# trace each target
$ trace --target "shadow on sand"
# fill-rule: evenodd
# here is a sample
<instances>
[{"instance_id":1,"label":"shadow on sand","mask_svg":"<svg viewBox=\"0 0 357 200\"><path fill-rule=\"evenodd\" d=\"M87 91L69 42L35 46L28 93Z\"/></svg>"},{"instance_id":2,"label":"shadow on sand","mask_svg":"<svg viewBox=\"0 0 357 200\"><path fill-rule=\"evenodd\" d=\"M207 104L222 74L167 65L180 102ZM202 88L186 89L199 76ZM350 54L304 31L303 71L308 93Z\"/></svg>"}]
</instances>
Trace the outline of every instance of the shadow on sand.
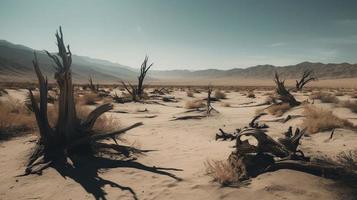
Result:
<instances>
[{"instance_id":1,"label":"shadow on sand","mask_svg":"<svg viewBox=\"0 0 357 200\"><path fill-rule=\"evenodd\" d=\"M68 164L64 166L62 165L54 165L53 168L55 169L65 178L69 177L81 185L87 192L91 194L97 199L106 199L106 193L103 188L106 185L130 192L135 200L138 199L136 194L134 190L127 186L123 186L109 180L105 180L98 175L99 170L115 168L132 168L147 171L161 175L167 176L172 178L178 181L183 180L172 173L166 171L184 171L180 169L170 168L150 167L135 161L133 159L129 160L114 160L106 158L93 156L89 157L71 158L73 165Z\"/></svg>"}]
</instances>

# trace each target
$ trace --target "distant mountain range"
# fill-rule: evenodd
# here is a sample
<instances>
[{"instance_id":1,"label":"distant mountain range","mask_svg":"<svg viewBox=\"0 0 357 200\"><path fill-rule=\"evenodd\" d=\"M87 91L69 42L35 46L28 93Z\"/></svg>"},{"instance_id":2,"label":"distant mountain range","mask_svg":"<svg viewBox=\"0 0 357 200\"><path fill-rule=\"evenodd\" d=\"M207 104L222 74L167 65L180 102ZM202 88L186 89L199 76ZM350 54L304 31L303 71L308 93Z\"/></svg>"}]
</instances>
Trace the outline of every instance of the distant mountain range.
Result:
<instances>
[{"instance_id":1,"label":"distant mountain range","mask_svg":"<svg viewBox=\"0 0 357 200\"><path fill-rule=\"evenodd\" d=\"M353 78L357 78L357 64L342 63L338 64L329 64L304 62L296 65L292 65L279 67L271 65L260 65L243 69L239 68L235 68L228 70L211 69L194 71L186 70L170 70L166 71L154 70L150 70L148 80L152 80L187 79L207 79L238 78L261 79L272 79L275 71L281 74L281 76L287 79L298 78L305 69L314 70L315 75L321 79ZM73 55L72 71L75 82L87 82L89 75L93 76L95 82L106 83L118 83L119 80L134 80L137 76L137 69L104 60L96 59L83 56ZM5 40L0 40L0 82L21 81L35 81L36 79L32 66L33 52L34 50L28 47L11 43ZM43 73L52 78L54 70L53 63L43 51L36 51L38 56L39 63Z\"/></svg>"},{"instance_id":2,"label":"distant mountain range","mask_svg":"<svg viewBox=\"0 0 357 200\"><path fill-rule=\"evenodd\" d=\"M0 40L0 81L31 81L36 80L33 68L32 61L34 57L34 50L28 47L13 44L4 40ZM127 66L122 65L103 60L90 58L89 57L73 55L72 69L73 79L80 82L86 82L91 74L95 82L97 80L108 82L116 82L121 79L124 80L131 80L136 78L137 74L134 69ZM50 78L52 78L54 71L54 62L42 51L36 51L41 71Z\"/></svg>"}]
</instances>

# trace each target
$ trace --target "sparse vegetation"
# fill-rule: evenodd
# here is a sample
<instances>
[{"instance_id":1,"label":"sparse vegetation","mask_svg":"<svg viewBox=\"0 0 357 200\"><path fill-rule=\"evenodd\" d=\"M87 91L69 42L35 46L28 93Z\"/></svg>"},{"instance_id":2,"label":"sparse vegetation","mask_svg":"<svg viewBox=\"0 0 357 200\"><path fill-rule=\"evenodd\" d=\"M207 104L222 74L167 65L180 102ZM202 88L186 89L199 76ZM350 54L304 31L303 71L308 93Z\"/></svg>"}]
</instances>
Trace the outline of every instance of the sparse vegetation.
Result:
<instances>
[{"instance_id":1,"label":"sparse vegetation","mask_svg":"<svg viewBox=\"0 0 357 200\"><path fill-rule=\"evenodd\" d=\"M226 94L220 90L215 90L214 97L217 99L226 99Z\"/></svg>"},{"instance_id":2,"label":"sparse vegetation","mask_svg":"<svg viewBox=\"0 0 357 200\"><path fill-rule=\"evenodd\" d=\"M197 100L187 101L185 104L185 108L188 109L195 109L205 107L205 105L203 101L204 100L200 100L196 99Z\"/></svg>"},{"instance_id":3,"label":"sparse vegetation","mask_svg":"<svg viewBox=\"0 0 357 200\"><path fill-rule=\"evenodd\" d=\"M291 106L287 103L282 103L278 104L275 104L270 106L266 109L269 114L277 116L281 116L291 108Z\"/></svg>"},{"instance_id":4,"label":"sparse vegetation","mask_svg":"<svg viewBox=\"0 0 357 200\"><path fill-rule=\"evenodd\" d=\"M206 173L213 178L213 181L217 182L223 186L226 186L231 185L237 182L238 181L238 177L237 174L232 167L230 163L226 160L222 161L213 160L211 161L206 161L205 165L206 167Z\"/></svg>"},{"instance_id":5,"label":"sparse vegetation","mask_svg":"<svg viewBox=\"0 0 357 200\"><path fill-rule=\"evenodd\" d=\"M333 94L336 96L344 96L344 93L340 91L337 91Z\"/></svg>"},{"instance_id":6,"label":"sparse vegetation","mask_svg":"<svg viewBox=\"0 0 357 200\"><path fill-rule=\"evenodd\" d=\"M256 98L256 97L253 91L249 91L251 92L248 92L247 97L250 98Z\"/></svg>"},{"instance_id":7,"label":"sparse vegetation","mask_svg":"<svg viewBox=\"0 0 357 200\"><path fill-rule=\"evenodd\" d=\"M194 97L194 93L190 90L189 89L186 93L188 97Z\"/></svg>"},{"instance_id":8,"label":"sparse vegetation","mask_svg":"<svg viewBox=\"0 0 357 200\"><path fill-rule=\"evenodd\" d=\"M98 98L97 94L93 93L87 93L89 94L84 94L80 99L80 100L83 105L95 105L96 103L97 100L98 102Z\"/></svg>"},{"instance_id":9,"label":"sparse vegetation","mask_svg":"<svg viewBox=\"0 0 357 200\"><path fill-rule=\"evenodd\" d=\"M33 114L27 109L25 105L14 99L10 99L5 101L0 101L0 140L3 140L22 135L29 132L36 130L36 123Z\"/></svg>"},{"instance_id":10,"label":"sparse vegetation","mask_svg":"<svg viewBox=\"0 0 357 200\"><path fill-rule=\"evenodd\" d=\"M226 102L224 102L220 105L222 105L222 107L231 107L230 103Z\"/></svg>"},{"instance_id":11,"label":"sparse vegetation","mask_svg":"<svg viewBox=\"0 0 357 200\"><path fill-rule=\"evenodd\" d=\"M330 93L324 92L315 92L310 95L310 98L316 100L316 99L321 101L323 103L338 103L339 101L339 99L337 97Z\"/></svg>"},{"instance_id":12,"label":"sparse vegetation","mask_svg":"<svg viewBox=\"0 0 357 200\"><path fill-rule=\"evenodd\" d=\"M348 101L344 101L340 102L342 107L345 107L351 110L352 112L357 113L357 100L352 101L350 100L346 100Z\"/></svg>"},{"instance_id":13,"label":"sparse vegetation","mask_svg":"<svg viewBox=\"0 0 357 200\"><path fill-rule=\"evenodd\" d=\"M303 126L306 127L308 132L311 133L315 133L325 131L329 131L335 128L353 128L353 124L347 120L346 119L342 119L333 114L333 112L325 109L310 105L305 105L303 114L304 113L305 117L303 120Z\"/></svg>"}]
</instances>

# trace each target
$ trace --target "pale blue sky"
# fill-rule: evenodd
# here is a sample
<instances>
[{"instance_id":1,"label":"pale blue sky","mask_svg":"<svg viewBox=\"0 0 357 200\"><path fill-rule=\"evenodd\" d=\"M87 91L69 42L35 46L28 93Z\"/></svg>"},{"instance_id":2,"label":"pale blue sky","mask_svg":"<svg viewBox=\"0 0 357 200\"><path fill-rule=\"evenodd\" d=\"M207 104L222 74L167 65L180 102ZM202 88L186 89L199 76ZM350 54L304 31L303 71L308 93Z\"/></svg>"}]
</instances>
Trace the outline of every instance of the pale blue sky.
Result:
<instances>
[{"instance_id":1,"label":"pale blue sky","mask_svg":"<svg viewBox=\"0 0 357 200\"><path fill-rule=\"evenodd\" d=\"M0 39L4 39L14 43L21 44L37 49L55 50L55 41L54 34L58 26L62 25L66 42L70 44L75 54L105 59L134 67L138 67L147 53L157 69L196 69L213 68L226 69L236 67L245 67L260 64L289 65L304 61L323 62L357 62L357 1L351 0L218 0L104 0L50 0L0 0Z\"/></svg>"}]
</instances>

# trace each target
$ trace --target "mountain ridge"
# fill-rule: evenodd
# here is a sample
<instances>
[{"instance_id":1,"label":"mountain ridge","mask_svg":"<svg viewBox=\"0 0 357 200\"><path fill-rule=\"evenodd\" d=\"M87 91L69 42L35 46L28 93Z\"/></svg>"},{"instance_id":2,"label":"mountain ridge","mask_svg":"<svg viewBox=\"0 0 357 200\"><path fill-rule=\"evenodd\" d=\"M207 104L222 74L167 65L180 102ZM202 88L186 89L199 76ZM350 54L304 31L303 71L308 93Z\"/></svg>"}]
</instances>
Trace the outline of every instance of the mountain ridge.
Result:
<instances>
[{"instance_id":1,"label":"mountain ridge","mask_svg":"<svg viewBox=\"0 0 357 200\"><path fill-rule=\"evenodd\" d=\"M357 64L343 63L329 63L325 64L320 62L309 62L305 61L294 65L280 66L268 65L258 65L246 68L234 68L226 70L215 69L191 70L184 69L166 70L156 70L154 68L148 72L148 80L192 79L238 78L271 79L276 71L283 77L287 79L298 78L304 70L313 70L316 76L321 79L353 78L357 77ZM38 51L20 44L14 44L5 40L0 40L0 82L23 81L34 81L35 78L32 66L33 52L36 51L41 68L44 74L51 79L54 71L52 60L42 51ZM134 81L137 77L138 69L101 59L98 59L85 56L73 55L72 73L76 82L87 82L89 76L92 76L95 82L106 83L113 83L122 80Z\"/></svg>"}]
</instances>

